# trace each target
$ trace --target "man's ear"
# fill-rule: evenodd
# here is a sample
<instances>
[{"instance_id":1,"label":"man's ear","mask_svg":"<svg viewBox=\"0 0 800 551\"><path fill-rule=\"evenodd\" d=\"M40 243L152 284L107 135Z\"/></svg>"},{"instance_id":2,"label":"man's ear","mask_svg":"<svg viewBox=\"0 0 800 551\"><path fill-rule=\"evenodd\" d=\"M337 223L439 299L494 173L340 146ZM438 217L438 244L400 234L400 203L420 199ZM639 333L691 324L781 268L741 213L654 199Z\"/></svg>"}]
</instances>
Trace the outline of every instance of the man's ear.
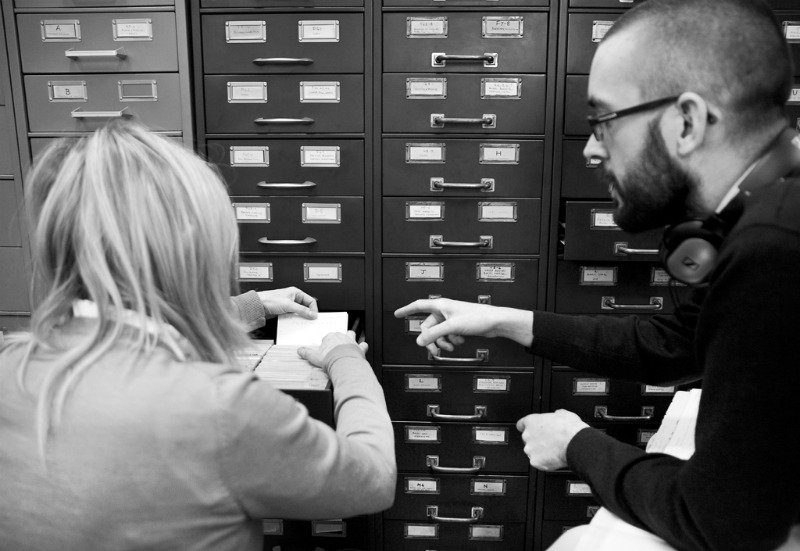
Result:
<instances>
[{"instance_id":1,"label":"man's ear","mask_svg":"<svg viewBox=\"0 0 800 551\"><path fill-rule=\"evenodd\" d=\"M683 156L690 154L700 147L707 138L708 127L718 121L718 115L713 112L714 108L699 95L693 92L686 92L681 94L677 102L678 113L676 116L681 118L675 127L678 131L675 137L676 149L677 154Z\"/></svg>"}]
</instances>

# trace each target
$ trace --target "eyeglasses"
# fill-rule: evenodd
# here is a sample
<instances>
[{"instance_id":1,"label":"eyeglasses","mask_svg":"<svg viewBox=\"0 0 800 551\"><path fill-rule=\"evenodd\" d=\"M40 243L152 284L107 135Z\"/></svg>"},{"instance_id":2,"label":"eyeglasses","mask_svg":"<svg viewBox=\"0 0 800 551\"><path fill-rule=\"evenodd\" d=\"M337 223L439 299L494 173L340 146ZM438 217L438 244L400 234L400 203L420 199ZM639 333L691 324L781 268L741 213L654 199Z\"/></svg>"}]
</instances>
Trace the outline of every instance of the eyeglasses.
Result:
<instances>
[{"instance_id":1,"label":"eyeglasses","mask_svg":"<svg viewBox=\"0 0 800 551\"><path fill-rule=\"evenodd\" d=\"M612 120L664 106L677 100L681 96L672 96L647 102L617 111L605 113L595 116L588 116L587 119L589 125L595 138L598 142L602 142L604 137L602 124Z\"/></svg>"}]
</instances>

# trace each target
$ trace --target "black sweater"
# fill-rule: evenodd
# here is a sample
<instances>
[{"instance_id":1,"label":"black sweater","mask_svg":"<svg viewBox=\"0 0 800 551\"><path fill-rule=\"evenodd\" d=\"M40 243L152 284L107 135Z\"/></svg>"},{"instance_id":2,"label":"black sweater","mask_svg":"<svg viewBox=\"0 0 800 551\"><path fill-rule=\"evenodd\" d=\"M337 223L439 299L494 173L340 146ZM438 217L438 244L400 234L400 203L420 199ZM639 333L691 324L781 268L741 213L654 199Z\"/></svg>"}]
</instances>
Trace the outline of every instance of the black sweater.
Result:
<instances>
[{"instance_id":1,"label":"black sweater","mask_svg":"<svg viewBox=\"0 0 800 551\"><path fill-rule=\"evenodd\" d=\"M702 393L695 437L696 451L687 462L662 454L649 454L591 429L581 430L570 443L567 451L569 467L590 484L599 502L626 521L654 532L679 550L753 551L774 549L785 540L792 524L800 522L800 285L800 180L783 180L755 190L747 200L744 214L724 241L708 288L694 290L689 304L681 307L686 326L669 316L655 316L649 319L579 316L535 312L533 352L575 368L615 378L655 384L672 384L702 377Z\"/></svg>"}]
</instances>

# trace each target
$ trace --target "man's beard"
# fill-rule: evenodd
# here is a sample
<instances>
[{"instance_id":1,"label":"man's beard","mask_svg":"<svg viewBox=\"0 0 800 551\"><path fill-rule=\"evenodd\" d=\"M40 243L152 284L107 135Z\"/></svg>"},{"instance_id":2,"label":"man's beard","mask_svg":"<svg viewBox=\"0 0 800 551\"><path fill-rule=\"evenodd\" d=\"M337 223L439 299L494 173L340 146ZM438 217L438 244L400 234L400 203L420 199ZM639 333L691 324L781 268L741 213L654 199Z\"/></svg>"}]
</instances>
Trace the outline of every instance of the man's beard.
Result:
<instances>
[{"instance_id":1,"label":"man's beard","mask_svg":"<svg viewBox=\"0 0 800 551\"><path fill-rule=\"evenodd\" d=\"M658 127L658 121L654 120L649 126L647 139L639 159L627 170L624 179L621 183L613 173L604 170L601 178L612 194L615 204L614 221L622 229L632 234L661 227L682 220L691 209L689 203L691 196L697 188L698 182L696 177L682 168L670 157Z\"/></svg>"}]
</instances>

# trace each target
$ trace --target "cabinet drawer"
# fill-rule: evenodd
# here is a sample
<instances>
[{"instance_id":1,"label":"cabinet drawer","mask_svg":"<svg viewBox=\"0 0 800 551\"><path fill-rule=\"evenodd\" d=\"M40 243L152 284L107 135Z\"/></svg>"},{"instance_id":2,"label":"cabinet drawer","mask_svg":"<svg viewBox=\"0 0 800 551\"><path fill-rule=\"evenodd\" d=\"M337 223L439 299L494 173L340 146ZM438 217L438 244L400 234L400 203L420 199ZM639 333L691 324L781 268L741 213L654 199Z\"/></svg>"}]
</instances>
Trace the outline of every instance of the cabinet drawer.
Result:
<instances>
[{"instance_id":1,"label":"cabinet drawer","mask_svg":"<svg viewBox=\"0 0 800 551\"><path fill-rule=\"evenodd\" d=\"M599 14L569 14L568 19L567 56L566 72L573 74L588 74L596 48L607 31L620 14L606 12Z\"/></svg>"},{"instance_id":2,"label":"cabinet drawer","mask_svg":"<svg viewBox=\"0 0 800 551\"><path fill-rule=\"evenodd\" d=\"M790 96L786 104L786 111L790 127L797 129L800 128L800 80L795 79Z\"/></svg>"},{"instance_id":3,"label":"cabinet drawer","mask_svg":"<svg viewBox=\"0 0 800 551\"><path fill-rule=\"evenodd\" d=\"M305 7L330 7L363 6L365 0L270 0L269 7L288 7L292 8ZM200 0L201 7L206 8L229 8L238 7L261 8L265 7L265 0Z\"/></svg>"},{"instance_id":4,"label":"cabinet drawer","mask_svg":"<svg viewBox=\"0 0 800 551\"><path fill-rule=\"evenodd\" d=\"M386 13L383 17L384 72L423 72L542 73L546 72L547 52L547 14L532 12L420 12ZM448 60L446 56L457 56Z\"/></svg>"},{"instance_id":5,"label":"cabinet drawer","mask_svg":"<svg viewBox=\"0 0 800 551\"><path fill-rule=\"evenodd\" d=\"M362 75L333 75L323 76L267 75L260 77L249 75L219 75L205 77L205 107L206 129L210 133L364 132L364 82Z\"/></svg>"},{"instance_id":6,"label":"cabinet drawer","mask_svg":"<svg viewBox=\"0 0 800 551\"><path fill-rule=\"evenodd\" d=\"M325 310L357 310L364 309L366 304L365 293L365 260L361 257L327 257L323 256L305 257L290 256L286 257L271 256L263 257L248 255L239 260L239 282L242 293L250 290L261 291L295 286L319 300L319 306Z\"/></svg>"},{"instance_id":7,"label":"cabinet drawer","mask_svg":"<svg viewBox=\"0 0 800 551\"><path fill-rule=\"evenodd\" d=\"M396 73L383 75L383 132L426 133L486 133L543 134L545 109L545 76L526 74L499 74L488 76L469 74L426 75L422 73Z\"/></svg>"},{"instance_id":8,"label":"cabinet drawer","mask_svg":"<svg viewBox=\"0 0 800 551\"><path fill-rule=\"evenodd\" d=\"M528 459L523 450L523 444L519 433L513 424L498 424L494 425L482 424L436 423L393 423L395 438L397 465L399 471L413 471L437 474L444 474L441 470L457 468L474 470L473 474L500 473L528 473Z\"/></svg>"},{"instance_id":9,"label":"cabinet drawer","mask_svg":"<svg viewBox=\"0 0 800 551\"><path fill-rule=\"evenodd\" d=\"M171 12L124 12L87 13L79 12L36 14L19 14L17 18L23 72L31 73L169 72L178 70L177 37L175 14Z\"/></svg>"},{"instance_id":10,"label":"cabinet drawer","mask_svg":"<svg viewBox=\"0 0 800 551\"><path fill-rule=\"evenodd\" d=\"M432 253L528 254L538 254L541 203L539 199L480 200L452 198L435 202L429 198L390 198L383 198L383 236L385 252Z\"/></svg>"},{"instance_id":11,"label":"cabinet drawer","mask_svg":"<svg viewBox=\"0 0 800 551\"><path fill-rule=\"evenodd\" d=\"M0 316L5 311L30 312L29 295L29 275L25 272L27 264L24 257L22 248L16 247L0 247L0 284Z\"/></svg>"},{"instance_id":12,"label":"cabinet drawer","mask_svg":"<svg viewBox=\"0 0 800 551\"><path fill-rule=\"evenodd\" d=\"M278 14L270 13L258 14L202 15L202 36L204 72L213 74L242 73L364 73L364 29L363 14L314 12L297 14Z\"/></svg>"},{"instance_id":13,"label":"cabinet drawer","mask_svg":"<svg viewBox=\"0 0 800 551\"><path fill-rule=\"evenodd\" d=\"M383 309L387 311L394 310L417 299L438 296L459 300L526 309L535 309L538 286L538 259L501 258L488 260L484 257L469 258L439 258L417 257L413 258L383 258Z\"/></svg>"},{"instance_id":14,"label":"cabinet drawer","mask_svg":"<svg viewBox=\"0 0 800 551\"><path fill-rule=\"evenodd\" d=\"M663 230L657 229L634 234L623 231L616 224L613 218L614 206L612 202L566 201L565 213L564 260L591 260L620 262L625 261L657 261Z\"/></svg>"},{"instance_id":15,"label":"cabinet drawer","mask_svg":"<svg viewBox=\"0 0 800 551\"><path fill-rule=\"evenodd\" d=\"M783 32L789 46L793 60L800 59L800 39L796 37L800 36L800 11L793 11L789 13L779 13L775 14L779 24L782 25ZM794 76L800 76L800 67L795 66ZM798 6L795 1L790 8L797 10Z\"/></svg>"},{"instance_id":16,"label":"cabinet drawer","mask_svg":"<svg viewBox=\"0 0 800 551\"><path fill-rule=\"evenodd\" d=\"M368 544L368 526L367 517L362 516L345 519L338 519L307 521L274 519L264 519L262 523L264 535L264 549L323 549L333 544L338 549L365 549Z\"/></svg>"},{"instance_id":17,"label":"cabinet drawer","mask_svg":"<svg viewBox=\"0 0 800 551\"><path fill-rule=\"evenodd\" d=\"M271 139L267 140L208 140L207 145L207 158L217 165L227 184L231 195L310 196L329 195L364 195L364 140L347 140Z\"/></svg>"},{"instance_id":18,"label":"cabinet drawer","mask_svg":"<svg viewBox=\"0 0 800 551\"><path fill-rule=\"evenodd\" d=\"M590 133L590 128L587 121L587 117L592 114L587 102L588 92L588 77L580 75L566 75L565 80L564 134L568 135L589 137Z\"/></svg>"},{"instance_id":19,"label":"cabinet drawer","mask_svg":"<svg viewBox=\"0 0 800 551\"><path fill-rule=\"evenodd\" d=\"M270 198L246 196L231 197L239 224L241 252L335 252L364 252L364 203L362 198L346 197L307 198L289 197L274 197Z\"/></svg>"},{"instance_id":20,"label":"cabinet drawer","mask_svg":"<svg viewBox=\"0 0 800 551\"><path fill-rule=\"evenodd\" d=\"M475 337L467 337L464 343L451 352L442 352L436 357L432 357L427 349L416 344L416 338L419 334L419 325L426 316L418 316L402 319L395 318L392 312L383 312L383 364L428 365L455 367L533 367L533 356L517 343L506 339Z\"/></svg>"},{"instance_id":21,"label":"cabinet drawer","mask_svg":"<svg viewBox=\"0 0 800 551\"><path fill-rule=\"evenodd\" d=\"M645 0L569 0L569 8L578 8L582 7L593 8L629 8L641 3Z\"/></svg>"},{"instance_id":22,"label":"cabinet drawer","mask_svg":"<svg viewBox=\"0 0 800 551\"><path fill-rule=\"evenodd\" d=\"M480 522L495 523L525 522L527 510L524 505L528 500L528 485L529 481L527 476L503 476L483 475L477 476L448 474L431 476L426 475L399 473L394 506L383 513L384 518L399 519L423 522L431 520L428 514L429 506L436 506L436 516L455 518L471 518L474 506L483 508Z\"/></svg>"},{"instance_id":23,"label":"cabinet drawer","mask_svg":"<svg viewBox=\"0 0 800 551\"><path fill-rule=\"evenodd\" d=\"M583 150L586 145L586 140L564 140L562 151L562 180L561 197L566 198L574 198L607 200L609 196L607 185L603 185L601 164L587 161L583 155Z\"/></svg>"},{"instance_id":24,"label":"cabinet drawer","mask_svg":"<svg viewBox=\"0 0 800 551\"><path fill-rule=\"evenodd\" d=\"M525 544L525 533L526 525L522 523L506 523L488 524L479 522L474 524L457 524L429 522L417 522L394 520L387 520L382 523L383 531L383 550L388 551L429 551L434 549L440 551L525 551L529 549Z\"/></svg>"},{"instance_id":25,"label":"cabinet drawer","mask_svg":"<svg viewBox=\"0 0 800 551\"><path fill-rule=\"evenodd\" d=\"M22 203L17 201L16 190L16 183L14 179L0 177L0 247L22 247L22 242L20 236L20 224L24 217L21 207Z\"/></svg>"},{"instance_id":26,"label":"cabinet drawer","mask_svg":"<svg viewBox=\"0 0 800 551\"><path fill-rule=\"evenodd\" d=\"M678 300L682 300L689 291L689 287L678 283L671 292L668 273L659 265L651 263L586 263L559 261L557 270L555 311L561 313L601 314L644 314L669 313L673 311L675 306L671 294L673 290L677 295Z\"/></svg>"},{"instance_id":27,"label":"cabinet drawer","mask_svg":"<svg viewBox=\"0 0 800 551\"><path fill-rule=\"evenodd\" d=\"M543 519L548 520L567 520L588 522L594 515L600 507L593 495L589 486L573 472L558 472L544 473L544 496Z\"/></svg>"},{"instance_id":28,"label":"cabinet drawer","mask_svg":"<svg viewBox=\"0 0 800 551\"><path fill-rule=\"evenodd\" d=\"M14 0L14 3L17 8L100 8L109 7L113 8L147 6L173 6L176 0Z\"/></svg>"},{"instance_id":29,"label":"cabinet drawer","mask_svg":"<svg viewBox=\"0 0 800 551\"><path fill-rule=\"evenodd\" d=\"M439 421L438 415L453 415L464 416L463 421L470 422L469 416L478 416L480 422L503 422L514 423L522 417L531 413L534 387L533 372L463 371L444 370L408 371L384 369L382 382L389 412L392 420L407 420Z\"/></svg>"},{"instance_id":30,"label":"cabinet drawer","mask_svg":"<svg viewBox=\"0 0 800 551\"><path fill-rule=\"evenodd\" d=\"M482 7L497 8L497 0L383 0L383 5L388 7L393 6L430 6L441 7L445 6L456 7ZM549 0L502 0L502 6L540 7L549 5ZM776 2L782 0L772 0ZM783 0L787 2L792 0Z\"/></svg>"},{"instance_id":31,"label":"cabinet drawer","mask_svg":"<svg viewBox=\"0 0 800 551\"><path fill-rule=\"evenodd\" d=\"M437 197L458 196L494 197L498 196L541 197L544 161L544 141L538 140L425 139L384 139L383 144L383 194L391 196L428 195Z\"/></svg>"},{"instance_id":32,"label":"cabinet drawer","mask_svg":"<svg viewBox=\"0 0 800 551\"><path fill-rule=\"evenodd\" d=\"M541 545L540 549L547 549L560 537L567 531L572 528L590 522L588 521L581 523L574 521L544 521L541 525Z\"/></svg>"},{"instance_id":33,"label":"cabinet drawer","mask_svg":"<svg viewBox=\"0 0 800 551\"><path fill-rule=\"evenodd\" d=\"M16 137L12 134L13 128L13 114L9 106L0 105L0 176L12 176L19 170L16 166L17 160L12 152L16 152L16 148L13 143Z\"/></svg>"},{"instance_id":34,"label":"cabinet drawer","mask_svg":"<svg viewBox=\"0 0 800 551\"><path fill-rule=\"evenodd\" d=\"M130 118L156 131L182 131L181 98L178 74L154 73L139 74L75 75L30 75L25 77L27 108L30 132L89 132L103 126L113 118Z\"/></svg>"}]
</instances>

